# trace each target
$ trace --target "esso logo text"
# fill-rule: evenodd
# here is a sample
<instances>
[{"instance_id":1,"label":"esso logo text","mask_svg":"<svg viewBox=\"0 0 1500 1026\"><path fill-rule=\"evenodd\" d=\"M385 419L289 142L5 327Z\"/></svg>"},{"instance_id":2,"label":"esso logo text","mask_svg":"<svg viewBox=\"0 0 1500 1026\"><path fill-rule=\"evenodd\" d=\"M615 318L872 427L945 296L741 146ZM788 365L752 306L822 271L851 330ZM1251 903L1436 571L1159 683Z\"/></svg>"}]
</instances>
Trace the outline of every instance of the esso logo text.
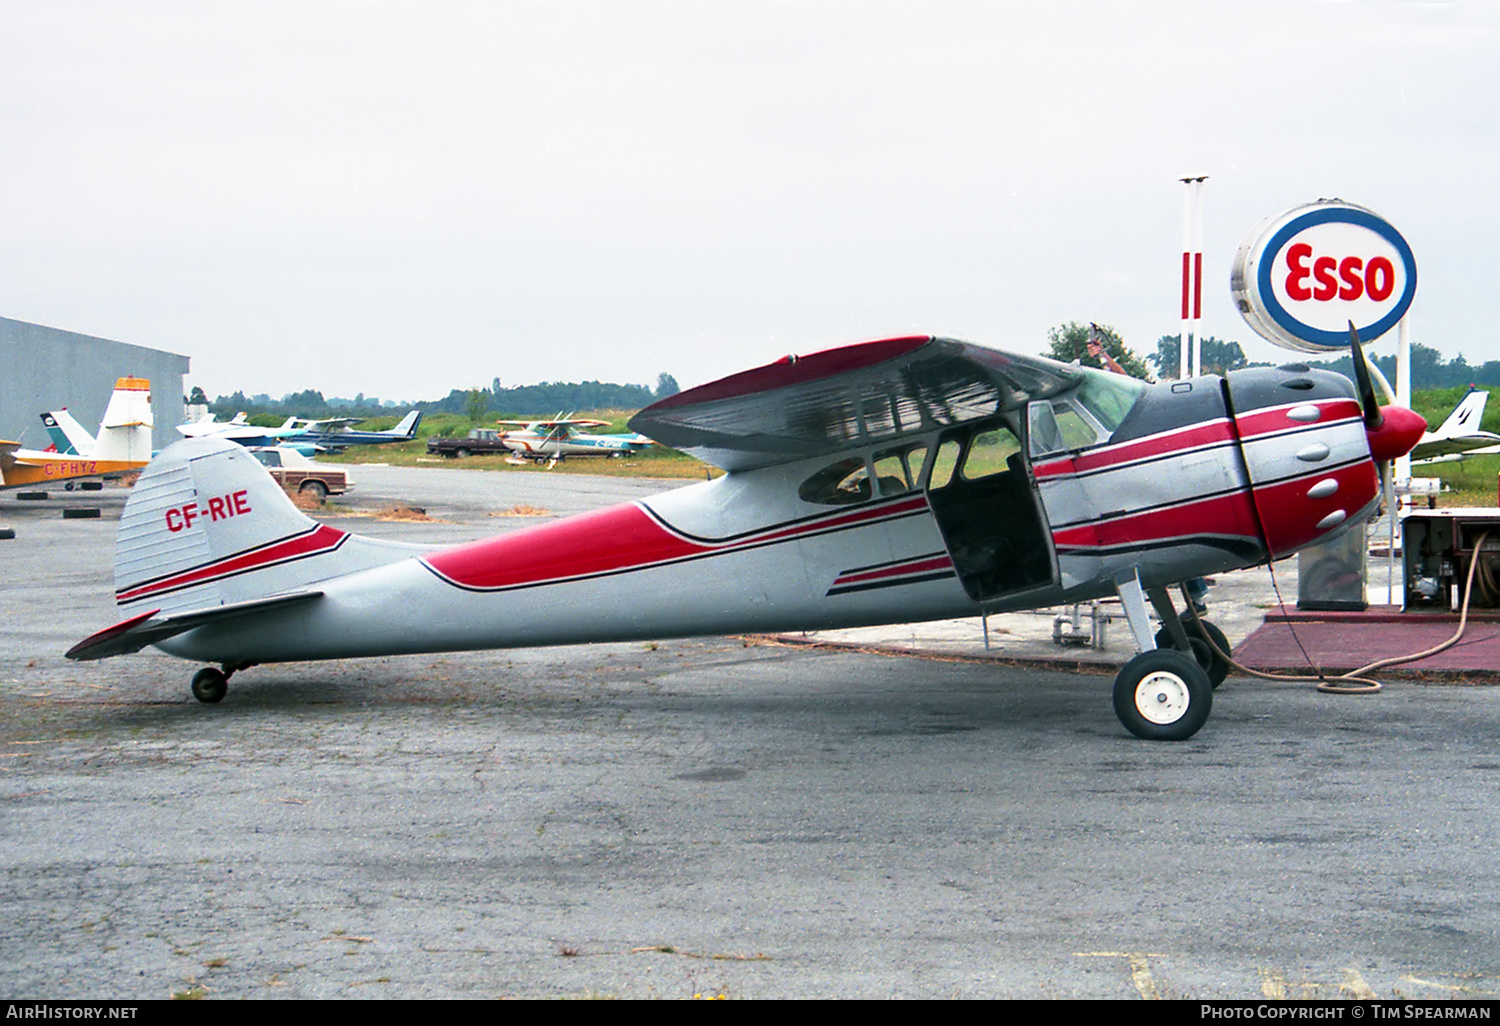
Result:
<instances>
[{"instance_id":1,"label":"esso logo text","mask_svg":"<svg viewBox=\"0 0 1500 1026\"><path fill-rule=\"evenodd\" d=\"M1387 300L1394 291L1396 272L1391 260L1384 256L1371 257L1368 261L1359 256L1350 256L1339 259L1329 255L1316 256L1310 243L1300 242L1284 250L1289 270L1285 283L1285 291L1290 300L1296 302L1316 301L1320 302L1357 300L1365 296L1377 302ZM1309 287L1308 277L1315 278L1314 287Z\"/></svg>"},{"instance_id":2,"label":"esso logo text","mask_svg":"<svg viewBox=\"0 0 1500 1026\"><path fill-rule=\"evenodd\" d=\"M1320 201L1264 221L1239 250L1231 282L1236 303L1249 324L1271 342L1308 353L1347 347L1349 325L1352 321L1363 339L1370 340L1390 329L1403 316L1414 294L1417 273L1411 250L1399 233L1370 210L1336 201Z\"/></svg>"}]
</instances>

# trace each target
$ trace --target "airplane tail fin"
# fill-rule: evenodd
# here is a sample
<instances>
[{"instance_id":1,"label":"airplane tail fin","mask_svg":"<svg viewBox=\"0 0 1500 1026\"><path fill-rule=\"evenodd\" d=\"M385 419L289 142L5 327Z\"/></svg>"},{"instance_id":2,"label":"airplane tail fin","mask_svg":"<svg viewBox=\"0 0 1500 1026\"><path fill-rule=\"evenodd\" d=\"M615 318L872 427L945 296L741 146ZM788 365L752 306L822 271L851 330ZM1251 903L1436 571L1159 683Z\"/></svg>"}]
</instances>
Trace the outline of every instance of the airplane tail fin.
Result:
<instances>
[{"instance_id":1,"label":"airplane tail fin","mask_svg":"<svg viewBox=\"0 0 1500 1026\"><path fill-rule=\"evenodd\" d=\"M137 615L153 610L165 619L223 606L261 603L330 578L404 559L422 550L418 547L362 538L320 523L304 515L248 451L233 441L213 436L177 442L161 452L142 473L122 514L115 554L116 601L122 609Z\"/></svg>"},{"instance_id":2,"label":"airplane tail fin","mask_svg":"<svg viewBox=\"0 0 1500 1026\"><path fill-rule=\"evenodd\" d=\"M145 378L123 377L118 379L100 426L91 457L101 461L144 462L151 458L153 420L150 405L150 382Z\"/></svg>"},{"instance_id":3,"label":"airplane tail fin","mask_svg":"<svg viewBox=\"0 0 1500 1026\"><path fill-rule=\"evenodd\" d=\"M414 438L422 417L422 410L412 410L392 429L384 433L408 439Z\"/></svg>"},{"instance_id":4,"label":"airplane tail fin","mask_svg":"<svg viewBox=\"0 0 1500 1026\"><path fill-rule=\"evenodd\" d=\"M1489 393L1472 388L1461 400L1448 417L1433 435L1435 439L1443 439L1478 433Z\"/></svg>"},{"instance_id":5,"label":"airplane tail fin","mask_svg":"<svg viewBox=\"0 0 1500 1026\"><path fill-rule=\"evenodd\" d=\"M97 440L64 408L59 410L41 414L41 418L50 438L59 453L67 455L91 456Z\"/></svg>"}]
</instances>

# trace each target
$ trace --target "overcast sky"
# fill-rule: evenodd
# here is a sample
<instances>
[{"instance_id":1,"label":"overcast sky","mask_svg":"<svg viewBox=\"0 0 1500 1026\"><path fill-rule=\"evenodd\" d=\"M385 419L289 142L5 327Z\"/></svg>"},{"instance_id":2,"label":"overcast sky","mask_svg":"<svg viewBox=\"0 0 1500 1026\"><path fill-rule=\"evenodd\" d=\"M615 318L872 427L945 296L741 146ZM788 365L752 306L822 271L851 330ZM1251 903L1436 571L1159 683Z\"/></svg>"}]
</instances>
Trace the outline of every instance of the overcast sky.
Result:
<instances>
[{"instance_id":1,"label":"overcast sky","mask_svg":"<svg viewBox=\"0 0 1500 1026\"><path fill-rule=\"evenodd\" d=\"M1074 2L766 0L156 2L0 0L0 315L183 353L209 395L321 389L326 395L435 398L458 386L589 379L651 383L665 370L687 387L782 355L917 331L1035 354L1050 327L1070 320L1107 322L1143 355L1177 328L1184 174L1205 173L1205 333L1242 342L1254 359L1288 355L1257 340L1229 303L1228 274L1235 249L1263 216L1330 195L1371 206L1407 236L1420 266L1412 337L1475 363L1500 358L1500 266L1493 241L1500 226L1500 5L1487 3L1291 2Z\"/></svg>"}]
</instances>

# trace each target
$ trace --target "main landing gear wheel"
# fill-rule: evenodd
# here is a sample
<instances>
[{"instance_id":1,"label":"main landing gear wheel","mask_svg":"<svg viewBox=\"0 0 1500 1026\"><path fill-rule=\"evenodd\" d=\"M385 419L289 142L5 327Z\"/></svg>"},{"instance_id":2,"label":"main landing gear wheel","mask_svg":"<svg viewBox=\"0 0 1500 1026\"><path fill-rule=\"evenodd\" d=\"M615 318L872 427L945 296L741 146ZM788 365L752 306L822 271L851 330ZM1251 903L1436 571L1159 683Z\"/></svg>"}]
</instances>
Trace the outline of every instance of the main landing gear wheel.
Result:
<instances>
[{"instance_id":1,"label":"main landing gear wheel","mask_svg":"<svg viewBox=\"0 0 1500 1026\"><path fill-rule=\"evenodd\" d=\"M212 667L206 667L196 673L192 679L191 688L194 697L202 703L211 704L220 702L225 696L227 692L228 676L220 670Z\"/></svg>"},{"instance_id":2,"label":"main landing gear wheel","mask_svg":"<svg viewBox=\"0 0 1500 1026\"><path fill-rule=\"evenodd\" d=\"M1122 724L1133 734L1147 740L1180 741L1192 737L1205 723L1210 713L1213 691L1208 676L1193 658L1174 649L1159 649L1141 653L1128 662L1116 677L1113 692L1115 711Z\"/></svg>"},{"instance_id":3,"label":"main landing gear wheel","mask_svg":"<svg viewBox=\"0 0 1500 1026\"><path fill-rule=\"evenodd\" d=\"M1228 653L1230 649L1227 638L1217 626L1207 621L1184 618L1183 623L1194 657L1207 676L1212 688L1217 689L1226 678L1230 669L1229 663L1218 652ZM1176 650L1169 630L1163 627L1154 638L1158 650Z\"/></svg>"}]
</instances>

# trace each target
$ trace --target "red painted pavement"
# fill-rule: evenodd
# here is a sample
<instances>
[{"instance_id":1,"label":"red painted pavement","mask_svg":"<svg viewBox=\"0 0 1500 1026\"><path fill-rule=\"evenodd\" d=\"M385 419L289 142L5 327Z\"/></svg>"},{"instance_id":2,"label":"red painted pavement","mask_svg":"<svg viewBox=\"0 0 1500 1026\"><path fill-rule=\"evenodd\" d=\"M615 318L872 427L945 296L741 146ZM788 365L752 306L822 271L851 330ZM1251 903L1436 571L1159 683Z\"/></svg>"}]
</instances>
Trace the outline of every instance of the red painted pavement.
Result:
<instances>
[{"instance_id":1,"label":"red painted pavement","mask_svg":"<svg viewBox=\"0 0 1500 1026\"><path fill-rule=\"evenodd\" d=\"M1404 613L1395 606L1372 606L1365 612L1312 612L1283 607L1267 612L1264 624L1234 649L1235 660L1256 670L1283 672L1310 672L1303 648L1325 672L1346 672L1384 658L1425 650L1446 641L1458 630L1458 613ZM1453 647L1422 660L1375 671L1374 677L1420 676L1430 672L1500 682L1500 614L1487 610L1481 614L1471 613L1463 638Z\"/></svg>"}]
</instances>

